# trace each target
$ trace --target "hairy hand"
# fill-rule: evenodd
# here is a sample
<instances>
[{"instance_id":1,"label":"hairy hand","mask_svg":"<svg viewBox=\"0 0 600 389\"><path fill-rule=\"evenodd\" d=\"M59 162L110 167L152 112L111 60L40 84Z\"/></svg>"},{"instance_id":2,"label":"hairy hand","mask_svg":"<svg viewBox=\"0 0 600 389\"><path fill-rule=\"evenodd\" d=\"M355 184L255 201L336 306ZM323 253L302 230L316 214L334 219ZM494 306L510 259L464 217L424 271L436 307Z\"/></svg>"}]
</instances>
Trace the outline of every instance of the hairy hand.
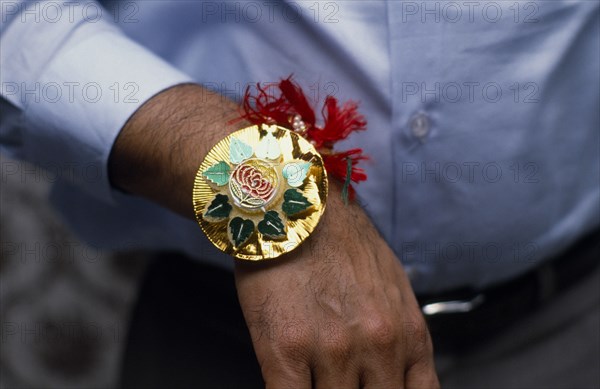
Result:
<instances>
[{"instance_id":1,"label":"hairy hand","mask_svg":"<svg viewBox=\"0 0 600 389\"><path fill-rule=\"evenodd\" d=\"M278 259L261 263L236 262L236 281L240 302L253 339L254 347L268 388L405 388L426 389L438 387L433 363L431 341L409 282L398 260L358 205L343 206L339 188L332 184L326 212L314 233L299 249ZM196 169L212 145L243 124L238 122L236 128L228 123L238 115L238 105L197 85L180 85L162 92L145 103L130 119L115 142L109 162L109 170L113 185L156 202L189 218L194 218L190 198Z\"/></svg>"},{"instance_id":2,"label":"hairy hand","mask_svg":"<svg viewBox=\"0 0 600 389\"><path fill-rule=\"evenodd\" d=\"M238 263L236 267L236 282L240 301L253 341L255 350L267 388L405 388L426 389L439 387L434 368L431 340L408 279L399 261L377 232L361 209L356 204L346 207L341 203L339 190L332 190L324 217L314 234L297 250L281 258L263 263Z\"/></svg>"}]
</instances>

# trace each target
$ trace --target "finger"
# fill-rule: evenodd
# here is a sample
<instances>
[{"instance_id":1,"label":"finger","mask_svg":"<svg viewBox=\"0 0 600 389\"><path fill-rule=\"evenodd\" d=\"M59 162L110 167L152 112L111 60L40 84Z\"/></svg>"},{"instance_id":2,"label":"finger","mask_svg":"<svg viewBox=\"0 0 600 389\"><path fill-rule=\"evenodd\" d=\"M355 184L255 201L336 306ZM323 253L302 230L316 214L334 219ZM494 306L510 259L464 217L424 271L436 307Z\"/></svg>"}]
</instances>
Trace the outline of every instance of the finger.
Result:
<instances>
[{"instance_id":1,"label":"finger","mask_svg":"<svg viewBox=\"0 0 600 389\"><path fill-rule=\"evenodd\" d=\"M343 324L334 321L330 321L325 325L323 325L319 333L319 340L314 353L314 358L312 363L313 387L317 389L359 388L359 367L356 361L357 357L357 353L354 347L351 334L345 329Z\"/></svg>"},{"instance_id":2,"label":"finger","mask_svg":"<svg viewBox=\"0 0 600 389\"><path fill-rule=\"evenodd\" d=\"M437 375L433 355L433 347L431 337L425 325L421 323L420 329L415 332L412 337L415 341L412 355L413 359L409 359L408 368L405 374L405 387L408 389L436 389L440 387ZM416 335L420 333L422 335Z\"/></svg>"},{"instance_id":3,"label":"finger","mask_svg":"<svg viewBox=\"0 0 600 389\"><path fill-rule=\"evenodd\" d=\"M359 370L355 364L351 363L346 355L343 360L325 359L320 359L314 367L312 371L313 377L313 387L316 389L335 389L339 388L348 389L358 389L360 386Z\"/></svg>"},{"instance_id":4,"label":"finger","mask_svg":"<svg viewBox=\"0 0 600 389\"><path fill-rule=\"evenodd\" d=\"M400 325L389 314L375 311L371 311L364 323L363 334L368 348L363 353L363 368L362 381L363 387L367 389L376 388L401 388L404 382L405 362L405 356L403 352L402 333Z\"/></svg>"},{"instance_id":5,"label":"finger","mask_svg":"<svg viewBox=\"0 0 600 389\"><path fill-rule=\"evenodd\" d=\"M315 369L313 379L314 385L312 386L316 389L358 389L360 386L358 373L354 370L342 371L337 370L335 371L328 371L326 366L324 369L316 370Z\"/></svg>"},{"instance_id":6,"label":"finger","mask_svg":"<svg viewBox=\"0 0 600 389\"><path fill-rule=\"evenodd\" d=\"M424 360L424 361L418 363L411 366L406 373L405 378L405 389L439 389L440 385L438 379L433 363Z\"/></svg>"},{"instance_id":7,"label":"finger","mask_svg":"<svg viewBox=\"0 0 600 389\"><path fill-rule=\"evenodd\" d=\"M305 365L281 365L279 366L261 366L264 381L265 381L265 389L311 389L312 385L311 380L311 375L309 367Z\"/></svg>"},{"instance_id":8,"label":"finger","mask_svg":"<svg viewBox=\"0 0 600 389\"><path fill-rule=\"evenodd\" d=\"M391 369L372 368L362 373L362 385L359 387L366 389L400 389L404 388L404 370L399 364L395 369L391 370Z\"/></svg>"}]
</instances>

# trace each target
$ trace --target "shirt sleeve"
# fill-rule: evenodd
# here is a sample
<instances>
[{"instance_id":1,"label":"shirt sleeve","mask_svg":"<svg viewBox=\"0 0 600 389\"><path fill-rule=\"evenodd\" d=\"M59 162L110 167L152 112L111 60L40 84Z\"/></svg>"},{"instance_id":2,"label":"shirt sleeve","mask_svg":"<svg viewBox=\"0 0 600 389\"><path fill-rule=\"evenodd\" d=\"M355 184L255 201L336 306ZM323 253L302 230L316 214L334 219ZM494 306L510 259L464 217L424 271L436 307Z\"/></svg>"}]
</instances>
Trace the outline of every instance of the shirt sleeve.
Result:
<instances>
[{"instance_id":1,"label":"shirt sleeve","mask_svg":"<svg viewBox=\"0 0 600 389\"><path fill-rule=\"evenodd\" d=\"M3 115L0 121L0 145L4 151L52 171L55 176L71 182L102 201L112 202L112 192L107 173L107 162L113 143L129 117L145 102L158 93L172 86L193 81L189 77L125 36L110 20L110 15L95 2L7 2L1 3L2 17L0 44L2 48L0 77Z\"/></svg>"}]
</instances>

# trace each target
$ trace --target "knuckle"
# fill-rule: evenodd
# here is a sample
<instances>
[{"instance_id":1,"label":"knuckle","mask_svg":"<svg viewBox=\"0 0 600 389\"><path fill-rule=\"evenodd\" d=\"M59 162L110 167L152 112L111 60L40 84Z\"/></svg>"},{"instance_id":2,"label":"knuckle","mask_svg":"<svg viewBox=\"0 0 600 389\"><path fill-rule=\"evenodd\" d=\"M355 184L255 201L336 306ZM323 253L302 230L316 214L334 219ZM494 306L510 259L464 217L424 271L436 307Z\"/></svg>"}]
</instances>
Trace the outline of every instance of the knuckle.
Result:
<instances>
[{"instance_id":1,"label":"knuckle","mask_svg":"<svg viewBox=\"0 0 600 389\"><path fill-rule=\"evenodd\" d=\"M339 335L337 336L326 340L322 342L320 346L326 356L330 358L338 360L341 359L347 359L350 353L351 349L350 340L347 336L343 335Z\"/></svg>"},{"instance_id":2,"label":"knuckle","mask_svg":"<svg viewBox=\"0 0 600 389\"><path fill-rule=\"evenodd\" d=\"M306 363L310 358L311 353L309 348L303 347L297 344L290 346L281 348L278 353L281 361L285 361L287 363L297 364L300 363Z\"/></svg>"},{"instance_id":3,"label":"knuckle","mask_svg":"<svg viewBox=\"0 0 600 389\"><path fill-rule=\"evenodd\" d=\"M292 322L285 325L282 329L281 336L278 343L283 352L288 355L292 355L305 354L310 347L311 347L314 340L311 335L310 328L306 326L304 322Z\"/></svg>"},{"instance_id":4,"label":"knuckle","mask_svg":"<svg viewBox=\"0 0 600 389\"><path fill-rule=\"evenodd\" d=\"M387 348L393 345L397 339L396 327L390 316L380 313L369 315L365 320L363 330L366 338L370 343L377 347L383 348Z\"/></svg>"},{"instance_id":5,"label":"knuckle","mask_svg":"<svg viewBox=\"0 0 600 389\"><path fill-rule=\"evenodd\" d=\"M309 348L311 343L309 339L304 337L290 339L286 338L282 339L279 343L280 347L285 354L297 354L302 353Z\"/></svg>"},{"instance_id":6,"label":"knuckle","mask_svg":"<svg viewBox=\"0 0 600 389\"><path fill-rule=\"evenodd\" d=\"M415 318L417 319L406 321L404 323L404 327L403 329L404 335L407 339L409 341L413 343L425 344L428 333L428 330L424 320L420 318Z\"/></svg>"}]
</instances>

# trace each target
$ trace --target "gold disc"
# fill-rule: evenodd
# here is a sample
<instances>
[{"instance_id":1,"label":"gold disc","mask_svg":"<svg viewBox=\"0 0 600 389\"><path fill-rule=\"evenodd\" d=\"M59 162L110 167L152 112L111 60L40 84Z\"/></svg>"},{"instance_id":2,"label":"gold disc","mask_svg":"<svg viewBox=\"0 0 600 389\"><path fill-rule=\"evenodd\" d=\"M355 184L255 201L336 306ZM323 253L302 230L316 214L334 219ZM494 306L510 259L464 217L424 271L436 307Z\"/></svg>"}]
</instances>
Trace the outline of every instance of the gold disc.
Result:
<instances>
[{"instance_id":1,"label":"gold disc","mask_svg":"<svg viewBox=\"0 0 600 389\"><path fill-rule=\"evenodd\" d=\"M195 178L193 194L193 202L196 219L209 240L221 250L239 259L254 261L275 258L296 248L313 232L325 210L328 188L327 176L321 156L307 140L284 127L264 125L243 128L229 135L212 148L200 166Z\"/></svg>"}]
</instances>

